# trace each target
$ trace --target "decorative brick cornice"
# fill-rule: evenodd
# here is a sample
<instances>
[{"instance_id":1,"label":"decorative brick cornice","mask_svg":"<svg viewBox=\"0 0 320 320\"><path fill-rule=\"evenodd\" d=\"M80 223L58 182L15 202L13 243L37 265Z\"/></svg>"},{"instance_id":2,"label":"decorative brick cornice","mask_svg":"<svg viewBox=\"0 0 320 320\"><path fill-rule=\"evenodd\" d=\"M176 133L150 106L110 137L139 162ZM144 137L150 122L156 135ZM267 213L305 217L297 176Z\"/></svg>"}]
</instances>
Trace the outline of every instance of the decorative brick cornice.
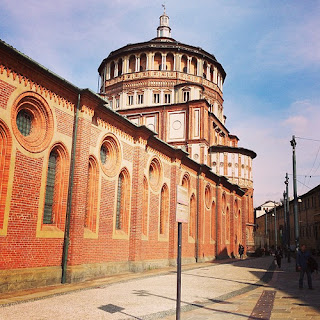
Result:
<instances>
[{"instance_id":1,"label":"decorative brick cornice","mask_svg":"<svg viewBox=\"0 0 320 320\"><path fill-rule=\"evenodd\" d=\"M56 103L57 103L63 107L71 110L72 112L74 109L74 104L57 94L48 89L43 86L36 83L19 73L17 73L13 70L1 64L0 67L0 73L1 75L5 73L7 74L8 79L11 75L14 82L19 82L19 84L24 84L25 87L29 87L28 89L36 92L37 93L41 93L39 94L44 95L45 98L48 98Z\"/></svg>"},{"instance_id":2,"label":"decorative brick cornice","mask_svg":"<svg viewBox=\"0 0 320 320\"><path fill-rule=\"evenodd\" d=\"M145 147L147 148L147 152L157 156L161 159L170 163L171 162L171 158L165 155L158 150L155 149L149 146Z\"/></svg>"},{"instance_id":3,"label":"decorative brick cornice","mask_svg":"<svg viewBox=\"0 0 320 320\"><path fill-rule=\"evenodd\" d=\"M120 137L124 138L129 141L133 143L134 142L134 138L133 137L122 130L114 126L108 122L104 120L99 117L97 117L97 123L99 127L104 129L114 134L118 137Z\"/></svg>"},{"instance_id":4,"label":"decorative brick cornice","mask_svg":"<svg viewBox=\"0 0 320 320\"><path fill-rule=\"evenodd\" d=\"M93 117L94 113L94 110L91 108L85 105L82 105L81 110L81 112L91 117Z\"/></svg>"}]
</instances>

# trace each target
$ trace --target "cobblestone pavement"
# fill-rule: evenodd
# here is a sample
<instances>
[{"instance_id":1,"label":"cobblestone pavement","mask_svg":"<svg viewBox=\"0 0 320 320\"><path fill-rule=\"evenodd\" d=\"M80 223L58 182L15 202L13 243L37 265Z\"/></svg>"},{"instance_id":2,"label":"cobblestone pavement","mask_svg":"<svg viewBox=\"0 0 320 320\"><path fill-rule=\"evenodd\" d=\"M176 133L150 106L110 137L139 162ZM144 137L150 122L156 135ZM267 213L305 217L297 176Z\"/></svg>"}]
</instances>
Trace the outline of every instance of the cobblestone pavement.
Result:
<instances>
[{"instance_id":1,"label":"cobblestone pavement","mask_svg":"<svg viewBox=\"0 0 320 320\"><path fill-rule=\"evenodd\" d=\"M298 275L295 271L295 259L289 264L283 259L282 269L276 268L274 272L273 257L264 257L243 260L232 260L183 266L182 279L181 312L180 320L229 319L320 319L320 277L317 273L313 275L313 279L315 290L298 290ZM167 268L160 270L151 270L147 272L138 274L129 273L78 284L69 284L31 290L14 294L8 294L0 296L0 320L38 320L53 319L57 320L88 319L100 319L121 320L138 319L142 320L155 319L176 320L176 275L175 268Z\"/></svg>"}]
</instances>

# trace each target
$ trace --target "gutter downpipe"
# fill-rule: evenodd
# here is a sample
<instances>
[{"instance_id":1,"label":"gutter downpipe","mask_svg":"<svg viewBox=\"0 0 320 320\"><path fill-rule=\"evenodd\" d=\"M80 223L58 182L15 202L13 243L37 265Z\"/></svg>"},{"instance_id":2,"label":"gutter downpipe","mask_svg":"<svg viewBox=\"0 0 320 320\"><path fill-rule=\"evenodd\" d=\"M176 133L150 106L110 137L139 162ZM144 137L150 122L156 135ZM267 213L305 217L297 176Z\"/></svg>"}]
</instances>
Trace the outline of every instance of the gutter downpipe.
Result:
<instances>
[{"instance_id":1,"label":"gutter downpipe","mask_svg":"<svg viewBox=\"0 0 320 320\"><path fill-rule=\"evenodd\" d=\"M200 190L199 184L199 180L201 169L201 165L197 174L197 204L196 221L196 234L195 251L195 257L197 263L199 259L199 188Z\"/></svg>"},{"instance_id":2,"label":"gutter downpipe","mask_svg":"<svg viewBox=\"0 0 320 320\"><path fill-rule=\"evenodd\" d=\"M79 114L80 102L81 94L79 92L74 121L73 133L72 150L70 168L69 182L68 195L67 206L66 219L64 239L63 247L62 266L62 275L61 282L62 284L66 283L67 264L68 256L69 242L70 222L71 214L72 200L74 180L75 158L76 150L77 134Z\"/></svg>"}]
</instances>

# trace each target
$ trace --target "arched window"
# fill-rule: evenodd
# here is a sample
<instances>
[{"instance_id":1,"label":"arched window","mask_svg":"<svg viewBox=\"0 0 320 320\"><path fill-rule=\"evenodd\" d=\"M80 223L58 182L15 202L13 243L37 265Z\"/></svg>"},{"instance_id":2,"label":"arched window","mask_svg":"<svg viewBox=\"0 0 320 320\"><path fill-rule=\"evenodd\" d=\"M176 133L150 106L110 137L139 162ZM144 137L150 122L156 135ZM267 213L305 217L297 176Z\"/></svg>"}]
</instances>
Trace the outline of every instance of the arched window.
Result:
<instances>
[{"instance_id":1,"label":"arched window","mask_svg":"<svg viewBox=\"0 0 320 320\"><path fill-rule=\"evenodd\" d=\"M226 227L225 225L226 229L226 240L230 240L230 212L229 207L227 207L226 212Z\"/></svg>"},{"instance_id":2,"label":"arched window","mask_svg":"<svg viewBox=\"0 0 320 320\"><path fill-rule=\"evenodd\" d=\"M126 233L128 232L129 213L130 193L130 189L129 176L126 170L122 170L119 175L118 181L117 192L116 216L115 227L116 230L120 230Z\"/></svg>"},{"instance_id":3,"label":"arched window","mask_svg":"<svg viewBox=\"0 0 320 320\"><path fill-rule=\"evenodd\" d=\"M97 218L98 196L98 189L99 175L98 166L96 160L92 157L89 158L88 173L87 199L85 218L84 226L89 229L93 232L96 232Z\"/></svg>"},{"instance_id":4,"label":"arched window","mask_svg":"<svg viewBox=\"0 0 320 320\"><path fill-rule=\"evenodd\" d=\"M211 65L210 72L210 80L209 78L210 81L214 82L214 70L212 66Z\"/></svg>"},{"instance_id":5,"label":"arched window","mask_svg":"<svg viewBox=\"0 0 320 320\"><path fill-rule=\"evenodd\" d=\"M160 200L160 208L159 227L159 231L160 235L165 235L167 232L168 223L169 211L169 199L168 188L166 184L162 187L161 191Z\"/></svg>"},{"instance_id":6,"label":"arched window","mask_svg":"<svg viewBox=\"0 0 320 320\"><path fill-rule=\"evenodd\" d=\"M208 184L205 189L205 203L207 208L210 209L211 199L211 189L209 184Z\"/></svg>"},{"instance_id":7,"label":"arched window","mask_svg":"<svg viewBox=\"0 0 320 320\"><path fill-rule=\"evenodd\" d=\"M185 89L184 87L182 91L183 97L183 101L186 102L190 100L191 99L191 95L190 93L191 91L189 87L185 87Z\"/></svg>"},{"instance_id":8,"label":"arched window","mask_svg":"<svg viewBox=\"0 0 320 320\"><path fill-rule=\"evenodd\" d=\"M223 193L222 198L222 213L225 214L226 212L226 205L227 205L226 201L226 197L225 193Z\"/></svg>"},{"instance_id":9,"label":"arched window","mask_svg":"<svg viewBox=\"0 0 320 320\"><path fill-rule=\"evenodd\" d=\"M131 57L130 55L129 62L129 68L128 72L131 73L135 72L136 58L133 54Z\"/></svg>"},{"instance_id":10,"label":"arched window","mask_svg":"<svg viewBox=\"0 0 320 320\"><path fill-rule=\"evenodd\" d=\"M237 216L238 214L238 203L237 198L234 203L234 208L233 212L234 210L234 215Z\"/></svg>"},{"instance_id":11,"label":"arched window","mask_svg":"<svg viewBox=\"0 0 320 320\"><path fill-rule=\"evenodd\" d=\"M141 53L140 60L140 71L145 71L147 67L147 58L145 53L143 53L142 55Z\"/></svg>"},{"instance_id":12,"label":"arched window","mask_svg":"<svg viewBox=\"0 0 320 320\"><path fill-rule=\"evenodd\" d=\"M181 71L185 73L187 73L187 67L188 61L187 63L188 59L187 61L187 56L183 55L181 59Z\"/></svg>"},{"instance_id":13,"label":"arched window","mask_svg":"<svg viewBox=\"0 0 320 320\"><path fill-rule=\"evenodd\" d=\"M49 158L47 176L46 194L43 221L44 224L49 224L53 223L53 207L54 199L55 187L57 168L57 157L58 157L57 153L54 149L50 154Z\"/></svg>"},{"instance_id":14,"label":"arched window","mask_svg":"<svg viewBox=\"0 0 320 320\"><path fill-rule=\"evenodd\" d=\"M115 63L112 61L110 65L110 79L114 78L115 67Z\"/></svg>"},{"instance_id":15,"label":"arched window","mask_svg":"<svg viewBox=\"0 0 320 320\"><path fill-rule=\"evenodd\" d=\"M188 72L194 75L197 75L197 59L193 57L190 64L190 72Z\"/></svg>"},{"instance_id":16,"label":"arched window","mask_svg":"<svg viewBox=\"0 0 320 320\"><path fill-rule=\"evenodd\" d=\"M211 213L211 230L210 235L211 233L211 239L214 240L215 240L216 236L216 206L214 201L212 202Z\"/></svg>"},{"instance_id":17,"label":"arched window","mask_svg":"<svg viewBox=\"0 0 320 320\"><path fill-rule=\"evenodd\" d=\"M147 177L144 177L143 184L143 201L142 220L142 235L147 236L148 232L148 212L149 206L148 197L149 191L148 182L146 178Z\"/></svg>"},{"instance_id":18,"label":"arched window","mask_svg":"<svg viewBox=\"0 0 320 320\"><path fill-rule=\"evenodd\" d=\"M154 70L161 70L162 59L162 55L160 53L156 53L154 57Z\"/></svg>"},{"instance_id":19,"label":"arched window","mask_svg":"<svg viewBox=\"0 0 320 320\"><path fill-rule=\"evenodd\" d=\"M149 181L151 188L155 191L157 191L161 184L162 176L162 168L159 159L155 158L153 158L150 164L149 169Z\"/></svg>"},{"instance_id":20,"label":"arched window","mask_svg":"<svg viewBox=\"0 0 320 320\"><path fill-rule=\"evenodd\" d=\"M238 210L238 236L239 242L243 243L242 242L242 223L241 212L239 208Z\"/></svg>"},{"instance_id":21,"label":"arched window","mask_svg":"<svg viewBox=\"0 0 320 320\"><path fill-rule=\"evenodd\" d=\"M69 167L68 161L68 157L66 151L62 145L56 145L49 154L46 186L45 201L43 217L43 224L52 224L59 228L59 229L63 229L65 220L65 214L66 210Z\"/></svg>"},{"instance_id":22,"label":"arched window","mask_svg":"<svg viewBox=\"0 0 320 320\"><path fill-rule=\"evenodd\" d=\"M195 238L196 234L196 202L195 195L193 194L190 199L190 210L189 227L189 235L190 237Z\"/></svg>"},{"instance_id":23,"label":"arched window","mask_svg":"<svg viewBox=\"0 0 320 320\"><path fill-rule=\"evenodd\" d=\"M188 173L184 174L184 175L182 179L182 186L188 190L189 193L190 191L190 177Z\"/></svg>"},{"instance_id":24,"label":"arched window","mask_svg":"<svg viewBox=\"0 0 320 320\"><path fill-rule=\"evenodd\" d=\"M118 76L122 75L123 73L122 67L123 65L123 60L120 58L118 61Z\"/></svg>"},{"instance_id":25,"label":"arched window","mask_svg":"<svg viewBox=\"0 0 320 320\"><path fill-rule=\"evenodd\" d=\"M166 57L166 64L167 68L166 69L170 71L173 71L174 69L174 57L172 53L168 53Z\"/></svg>"},{"instance_id":26,"label":"arched window","mask_svg":"<svg viewBox=\"0 0 320 320\"><path fill-rule=\"evenodd\" d=\"M8 175L10 163L11 153L11 149L12 143L8 128L0 121L0 236L1 234L1 230L4 228L5 212L6 201L8 184Z\"/></svg>"},{"instance_id":27,"label":"arched window","mask_svg":"<svg viewBox=\"0 0 320 320\"><path fill-rule=\"evenodd\" d=\"M203 78L205 78L206 80L207 76L207 64L205 61L203 64Z\"/></svg>"}]
</instances>

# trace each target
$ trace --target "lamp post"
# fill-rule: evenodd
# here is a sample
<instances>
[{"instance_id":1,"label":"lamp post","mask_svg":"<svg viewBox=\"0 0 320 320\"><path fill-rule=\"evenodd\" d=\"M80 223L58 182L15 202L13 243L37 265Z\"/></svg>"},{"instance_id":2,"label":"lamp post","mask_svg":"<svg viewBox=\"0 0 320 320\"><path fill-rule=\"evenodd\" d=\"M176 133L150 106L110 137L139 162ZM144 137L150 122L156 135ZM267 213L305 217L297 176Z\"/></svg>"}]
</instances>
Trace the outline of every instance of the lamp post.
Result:
<instances>
[{"instance_id":1,"label":"lamp post","mask_svg":"<svg viewBox=\"0 0 320 320\"><path fill-rule=\"evenodd\" d=\"M296 251L298 251L299 247L299 232L298 205L297 191L296 172L296 157L295 150L296 144L295 137L293 134L292 139L290 142L293 149L293 158L292 156L293 162L293 182L294 202L294 217L295 237Z\"/></svg>"},{"instance_id":2,"label":"lamp post","mask_svg":"<svg viewBox=\"0 0 320 320\"><path fill-rule=\"evenodd\" d=\"M285 215L287 218L287 233L286 231L287 238L288 256L288 263L292 262L291 261L291 257L290 240L290 223L289 206L289 201L288 186L289 182L288 173L286 173L286 178L285 182L286 188L286 201L285 199L286 205L286 210Z\"/></svg>"}]
</instances>

